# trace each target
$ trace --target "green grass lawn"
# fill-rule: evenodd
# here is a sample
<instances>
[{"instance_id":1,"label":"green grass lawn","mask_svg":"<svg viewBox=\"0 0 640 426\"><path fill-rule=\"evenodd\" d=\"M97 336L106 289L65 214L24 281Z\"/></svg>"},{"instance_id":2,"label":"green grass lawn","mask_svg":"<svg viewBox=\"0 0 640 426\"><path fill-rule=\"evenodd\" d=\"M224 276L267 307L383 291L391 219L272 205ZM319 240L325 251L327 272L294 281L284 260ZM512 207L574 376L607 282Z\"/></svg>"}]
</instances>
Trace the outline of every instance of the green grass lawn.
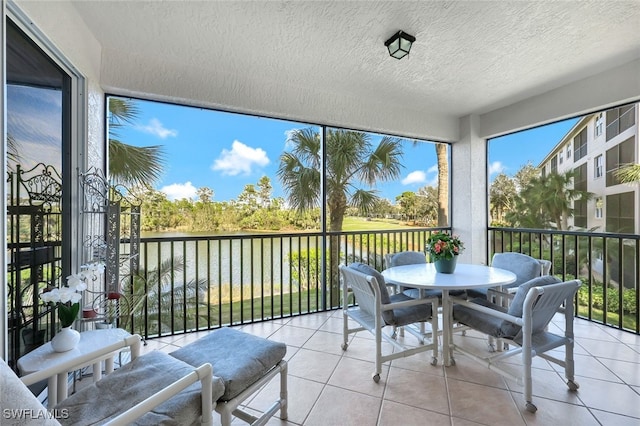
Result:
<instances>
[{"instance_id":1,"label":"green grass lawn","mask_svg":"<svg viewBox=\"0 0 640 426\"><path fill-rule=\"evenodd\" d=\"M343 227L343 231L354 231L377 230L409 229L414 228L414 227L400 221L392 219L376 219L368 220L365 218L348 216L344 218Z\"/></svg>"}]
</instances>

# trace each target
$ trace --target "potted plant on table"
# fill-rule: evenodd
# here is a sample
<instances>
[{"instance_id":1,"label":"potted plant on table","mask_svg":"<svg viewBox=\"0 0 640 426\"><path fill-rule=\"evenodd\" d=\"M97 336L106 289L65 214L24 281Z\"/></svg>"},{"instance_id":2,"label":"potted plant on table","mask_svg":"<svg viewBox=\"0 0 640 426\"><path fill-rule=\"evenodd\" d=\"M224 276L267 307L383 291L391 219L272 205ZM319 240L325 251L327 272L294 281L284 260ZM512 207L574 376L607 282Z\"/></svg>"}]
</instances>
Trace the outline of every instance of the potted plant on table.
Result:
<instances>
[{"instance_id":1,"label":"potted plant on table","mask_svg":"<svg viewBox=\"0 0 640 426\"><path fill-rule=\"evenodd\" d=\"M87 289L87 280L95 277L97 273L101 273L105 267L101 264L97 263L89 265L83 265L80 273L71 275L67 277L67 285L62 287L45 290L40 296L44 303L57 307L58 318L60 322L61 329L52 339L51 344L54 351L59 352L65 352L74 348L77 344L80 338L79 332L71 328L77 317L80 310L80 302L82 298L81 292Z\"/></svg>"},{"instance_id":2,"label":"potted plant on table","mask_svg":"<svg viewBox=\"0 0 640 426\"><path fill-rule=\"evenodd\" d=\"M437 232L432 234L426 239L425 250L431 262L433 262L437 272L446 273L452 273L454 272L457 260L457 256L464 250L464 245L458 236L452 235L445 232Z\"/></svg>"}]
</instances>

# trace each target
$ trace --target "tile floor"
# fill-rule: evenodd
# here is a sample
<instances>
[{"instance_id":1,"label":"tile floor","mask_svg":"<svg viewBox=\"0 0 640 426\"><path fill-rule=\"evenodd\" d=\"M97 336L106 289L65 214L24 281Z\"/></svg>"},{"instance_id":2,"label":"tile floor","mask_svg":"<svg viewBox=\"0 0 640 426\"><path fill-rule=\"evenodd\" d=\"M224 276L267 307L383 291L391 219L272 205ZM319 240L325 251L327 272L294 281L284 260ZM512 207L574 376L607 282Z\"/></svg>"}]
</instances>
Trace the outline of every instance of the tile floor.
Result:
<instances>
[{"instance_id":1,"label":"tile floor","mask_svg":"<svg viewBox=\"0 0 640 426\"><path fill-rule=\"evenodd\" d=\"M289 363L289 417L286 422L273 417L269 425L373 426L378 425L447 425L460 426L483 425L612 425L619 426L640 424L640 336L605 327L580 319L575 320L575 335L576 381L581 385L577 393L568 391L559 367L540 358L534 358L534 402L538 407L537 413L532 414L524 410L521 387L462 355L456 355L456 366L447 367L430 365L430 351L385 363L381 380L377 384L372 381L374 340L368 332L360 332L351 336L348 351L341 351L342 311L334 311L247 325L238 328L250 333L286 343L288 347L286 358ZM206 334L202 332L149 340L143 351L158 350L170 352ZM272 382L248 404L261 410L268 406L270 395L277 395L277 382ZM472 331L465 336L455 335L456 343L482 350L486 349L486 340ZM407 333L407 344L416 340Z\"/></svg>"}]
</instances>

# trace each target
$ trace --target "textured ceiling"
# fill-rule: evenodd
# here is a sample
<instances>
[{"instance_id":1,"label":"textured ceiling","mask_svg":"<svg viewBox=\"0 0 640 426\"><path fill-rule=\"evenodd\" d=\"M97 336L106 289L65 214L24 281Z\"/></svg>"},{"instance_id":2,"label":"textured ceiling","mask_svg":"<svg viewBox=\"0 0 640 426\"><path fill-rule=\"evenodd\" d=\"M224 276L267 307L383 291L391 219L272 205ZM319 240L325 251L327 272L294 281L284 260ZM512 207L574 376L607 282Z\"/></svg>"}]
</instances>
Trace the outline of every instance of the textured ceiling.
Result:
<instances>
[{"instance_id":1,"label":"textured ceiling","mask_svg":"<svg viewBox=\"0 0 640 426\"><path fill-rule=\"evenodd\" d=\"M74 2L75 8L102 46L102 84L112 89L133 93L152 93L178 99L197 99L198 104L226 105L231 109L245 109L241 97L260 96L263 101L250 104L255 111L272 111L277 115L296 118L295 108L313 110L313 102L329 103L344 97L361 108L420 110L424 116L459 117L491 111L640 58L640 1L594 1L590 2L520 1L479 2L465 1L414 2L398 1L311 2L295 1L248 1ZM417 37L409 57L399 60L388 57L383 42L399 29ZM207 81L226 81L219 100L209 93L206 99L198 99ZM141 69L155 84L130 74Z\"/></svg>"}]
</instances>

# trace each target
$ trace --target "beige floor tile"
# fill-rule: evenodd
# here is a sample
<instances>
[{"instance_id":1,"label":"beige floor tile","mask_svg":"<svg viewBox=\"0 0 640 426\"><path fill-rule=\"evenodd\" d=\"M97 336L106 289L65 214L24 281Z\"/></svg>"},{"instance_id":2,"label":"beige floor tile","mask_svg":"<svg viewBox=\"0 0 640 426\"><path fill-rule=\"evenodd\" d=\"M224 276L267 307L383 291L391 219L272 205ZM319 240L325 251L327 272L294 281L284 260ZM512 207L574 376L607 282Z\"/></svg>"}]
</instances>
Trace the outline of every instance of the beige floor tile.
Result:
<instances>
[{"instance_id":1,"label":"beige floor tile","mask_svg":"<svg viewBox=\"0 0 640 426\"><path fill-rule=\"evenodd\" d=\"M374 382L373 377L375 370L375 363L344 357L342 357L328 382L329 385L335 386L381 398L385 388L389 367L385 365L382 366L381 378L379 383Z\"/></svg>"},{"instance_id":2,"label":"beige floor tile","mask_svg":"<svg viewBox=\"0 0 640 426\"><path fill-rule=\"evenodd\" d=\"M496 426L503 425L507 426L524 425L525 423L522 417L519 407L517 407L510 392L504 390L453 379L447 380L449 393L451 396L451 412L457 417L484 424Z\"/></svg>"},{"instance_id":3,"label":"beige floor tile","mask_svg":"<svg viewBox=\"0 0 640 426\"><path fill-rule=\"evenodd\" d=\"M375 361L375 340L362 338L357 334L350 342L346 351L343 352L343 356L353 358L360 359L366 361ZM393 353L393 346L390 344L383 341L382 344L382 354L389 354Z\"/></svg>"},{"instance_id":4,"label":"beige floor tile","mask_svg":"<svg viewBox=\"0 0 640 426\"><path fill-rule=\"evenodd\" d=\"M328 313L320 313L305 315L291 318L286 324L291 326L307 328L311 329L316 330L324 324L331 315Z\"/></svg>"},{"instance_id":5,"label":"beige floor tile","mask_svg":"<svg viewBox=\"0 0 640 426\"><path fill-rule=\"evenodd\" d=\"M331 386L326 386L323 391L304 424L308 426L376 426L382 402L381 399L355 392Z\"/></svg>"},{"instance_id":6,"label":"beige floor tile","mask_svg":"<svg viewBox=\"0 0 640 426\"><path fill-rule=\"evenodd\" d=\"M456 354L456 365L444 369L440 358L437 366L430 366L431 352L426 352L384 363L381 381L376 384L373 380L375 346L374 337L368 331L349 335L349 347L342 352L342 314L340 310L297 318L286 318L238 327L246 332L286 343L289 366L289 421L272 418L267 424L285 426L316 425L328 426L427 425L467 426L488 425L595 425L640 425L640 336L581 320L575 319L576 341L576 379L580 385L578 392L570 392L565 384L563 368L538 357L534 358L533 382L534 402L539 408L534 415L524 409L523 388L461 354ZM171 352L209 333L209 331L147 340L147 345L142 347L143 353L155 350ZM478 332L468 331L465 337L456 332L455 342L481 354L489 354L486 338ZM249 402L250 407L263 411L279 393L279 380L275 378ZM522 359L518 355L503 363L517 372ZM383 353L390 354L395 350L389 343L383 342ZM412 346L417 344L414 336L408 335L402 340ZM552 351L554 356L564 358L563 347ZM557 319L550 330L559 329ZM236 418L233 425L245 424Z\"/></svg>"},{"instance_id":7,"label":"beige floor tile","mask_svg":"<svg viewBox=\"0 0 640 426\"><path fill-rule=\"evenodd\" d=\"M445 367L444 371L447 378L451 378L503 389L508 389L504 379L501 375L496 372L491 370L466 356L457 354L455 358L457 363L449 367Z\"/></svg>"},{"instance_id":8,"label":"beige floor tile","mask_svg":"<svg viewBox=\"0 0 640 426\"><path fill-rule=\"evenodd\" d=\"M438 354L437 361L437 365L432 365L433 354L431 350L422 352L406 357L396 359L391 362L391 366L408 370L417 371L438 376L444 376L444 373L440 354Z\"/></svg>"},{"instance_id":9,"label":"beige floor tile","mask_svg":"<svg viewBox=\"0 0 640 426\"><path fill-rule=\"evenodd\" d=\"M640 395L627 385L588 378L582 378L579 383L580 387L577 393L579 397L584 403L588 407L633 417L640 419Z\"/></svg>"},{"instance_id":10,"label":"beige floor tile","mask_svg":"<svg viewBox=\"0 0 640 426\"><path fill-rule=\"evenodd\" d=\"M449 416L403 404L387 400L383 400L378 426L396 426L400 425L407 426L432 426L450 425L450 420Z\"/></svg>"},{"instance_id":11,"label":"beige floor tile","mask_svg":"<svg viewBox=\"0 0 640 426\"><path fill-rule=\"evenodd\" d=\"M619 361L607 359L600 359L592 356L575 354L574 359L575 365L574 370L576 378L579 381L581 377L586 377L604 380L614 382L622 382L621 378L616 375L608 365L612 366ZM563 367L552 363L552 367L563 377L565 376ZM628 365L638 365L631 363L625 363ZM621 365L622 371L624 371L624 367Z\"/></svg>"},{"instance_id":12,"label":"beige floor tile","mask_svg":"<svg viewBox=\"0 0 640 426\"><path fill-rule=\"evenodd\" d=\"M481 423L479 423L464 419L453 416L452 418L451 416L451 425L454 426L471 426L484 425Z\"/></svg>"},{"instance_id":13,"label":"beige floor tile","mask_svg":"<svg viewBox=\"0 0 640 426\"><path fill-rule=\"evenodd\" d=\"M320 395L324 386L323 384L290 375L289 374L288 379L288 421L297 424L302 424L307 417ZM256 397L250 401L249 405L259 410L263 411L267 409L279 395L280 389L279 377L276 377L258 393Z\"/></svg>"},{"instance_id":14,"label":"beige floor tile","mask_svg":"<svg viewBox=\"0 0 640 426\"><path fill-rule=\"evenodd\" d=\"M342 355L343 351L341 347L343 343L343 337L339 334L322 331L316 331L302 347L306 349L321 351L338 355Z\"/></svg>"},{"instance_id":15,"label":"beige floor tile","mask_svg":"<svg viewBox=\"0 0 640 426\"><path fill-rule=\"evenodd\" d=\"M300 349L289 361L289 374L295 376L323 383L326 383L337 366L340 356L314 351L304 349Z\"/></svg>"},{"instance_id":16,"label":"beige floor tile","mask_svg":"<svg viewBox=\"0 0 640 426\"><path fill-rule=\"evenodd\" d=\"M599 375L590 375L587 377L610 381L621 381L629 385L636 386L640 386L640 369L637 363L607 359L595 359L602 363L607 369L611 371L617 376L616 379L612 379L603 373Z\"/></svg>"},{"instance_id":17,"label":"beige floor tile","mask_svg":"<svg viewBox=\"0 0 640 426\"><path fill-rule=\"evenodd\" d=\"M580 405L583 405L581 401L579 392L570 391L563 376L555 372L543 370L537 370L532 373L532 390L534 402L539 397L553 399L557 401ZM517 402L521 405L522 395L524 391L523 386L519 385L510 379L505 379L506 383L511 391L521 395L516 395ZM579 380L577 384L581 384Z\"/></svg>"},{"instance_id":18,"label":"beige floor tile","mask_svg":"<svg viewBox=\"0 0 640 426\"><path fill-rule=\"evenodd\" d=\"M446 383L444 377L413 371L391 367L387 381L384 399L408 405L419 408L437 412L448 416L450 411L447 393Z\"/></svg>"},{"instance_id":19,"label":"beige floor tile","mask_svg":"<svg viewBox=\"0 0 640 426\"><path fill-rule=\"evenodd\" d=\"M640 419L621 415L603 411L595 410L591 410L593 414L603 426L636 426L640 423Z\"/></svg>"},{"instance_id":20,"label":"beige floor tile","mask_svg":"<svg viewBox=\"0 0 640 426\"><path fill-rule=\"evenodd\" d=\"M579 343L584 348L592 355L601 358L615 359L629 362L640 363L640 353L631 348L627 344L612 342L604 342L592 339L581 339Z\"/></svg>"},{"instance_id":21,"label":"beige floor tile","mask_svg":"<svg viewBox=\"0 0 640 426\"><path fill-rule=\"evenodd\" d=\"M538 409L536 413L531 413L525 410L522 411L527 425L545 426L557 424L561 424L564 426L598 426L598 421L586 407L564 403L548 399L538 398L534 402Z\"/></svg>"},{"instance_id":22,"label":"beige floor tile","mask_svg":"<svg viewBox=\"0 0 640 426\"><path fill-rule=\"evenodd\" d=\"M268 338L282 327L282 324L277 322L271 321L263 322L245 325L240 328L241 330L254 335L266 338Z\"/></svg>"},{"instance_id":23,"label":"beige floor tile","mask_svg":"<svg viewBox=\"0 0 640 426\"><path fill-rule=\"evenodd\" d=\"M307 341L315 332L315 330L307 328L297 327L289 325L284 325L272 334L269 338L272 340L282 342L288 345L302 347Z\"/></svg>"},{"instance_id":24,"label":"beige floor tile","mask_svg":"<svg viewBox=\"0 0 640 426\"><path fill-rule=\"evenodd\" d=\"M338 333L342 336L343 330L343 321L342 317L338 318L331 316L318 329L329 332ZM355 327L355 323L351 325Z\"/></svg>"}]
</instances>

